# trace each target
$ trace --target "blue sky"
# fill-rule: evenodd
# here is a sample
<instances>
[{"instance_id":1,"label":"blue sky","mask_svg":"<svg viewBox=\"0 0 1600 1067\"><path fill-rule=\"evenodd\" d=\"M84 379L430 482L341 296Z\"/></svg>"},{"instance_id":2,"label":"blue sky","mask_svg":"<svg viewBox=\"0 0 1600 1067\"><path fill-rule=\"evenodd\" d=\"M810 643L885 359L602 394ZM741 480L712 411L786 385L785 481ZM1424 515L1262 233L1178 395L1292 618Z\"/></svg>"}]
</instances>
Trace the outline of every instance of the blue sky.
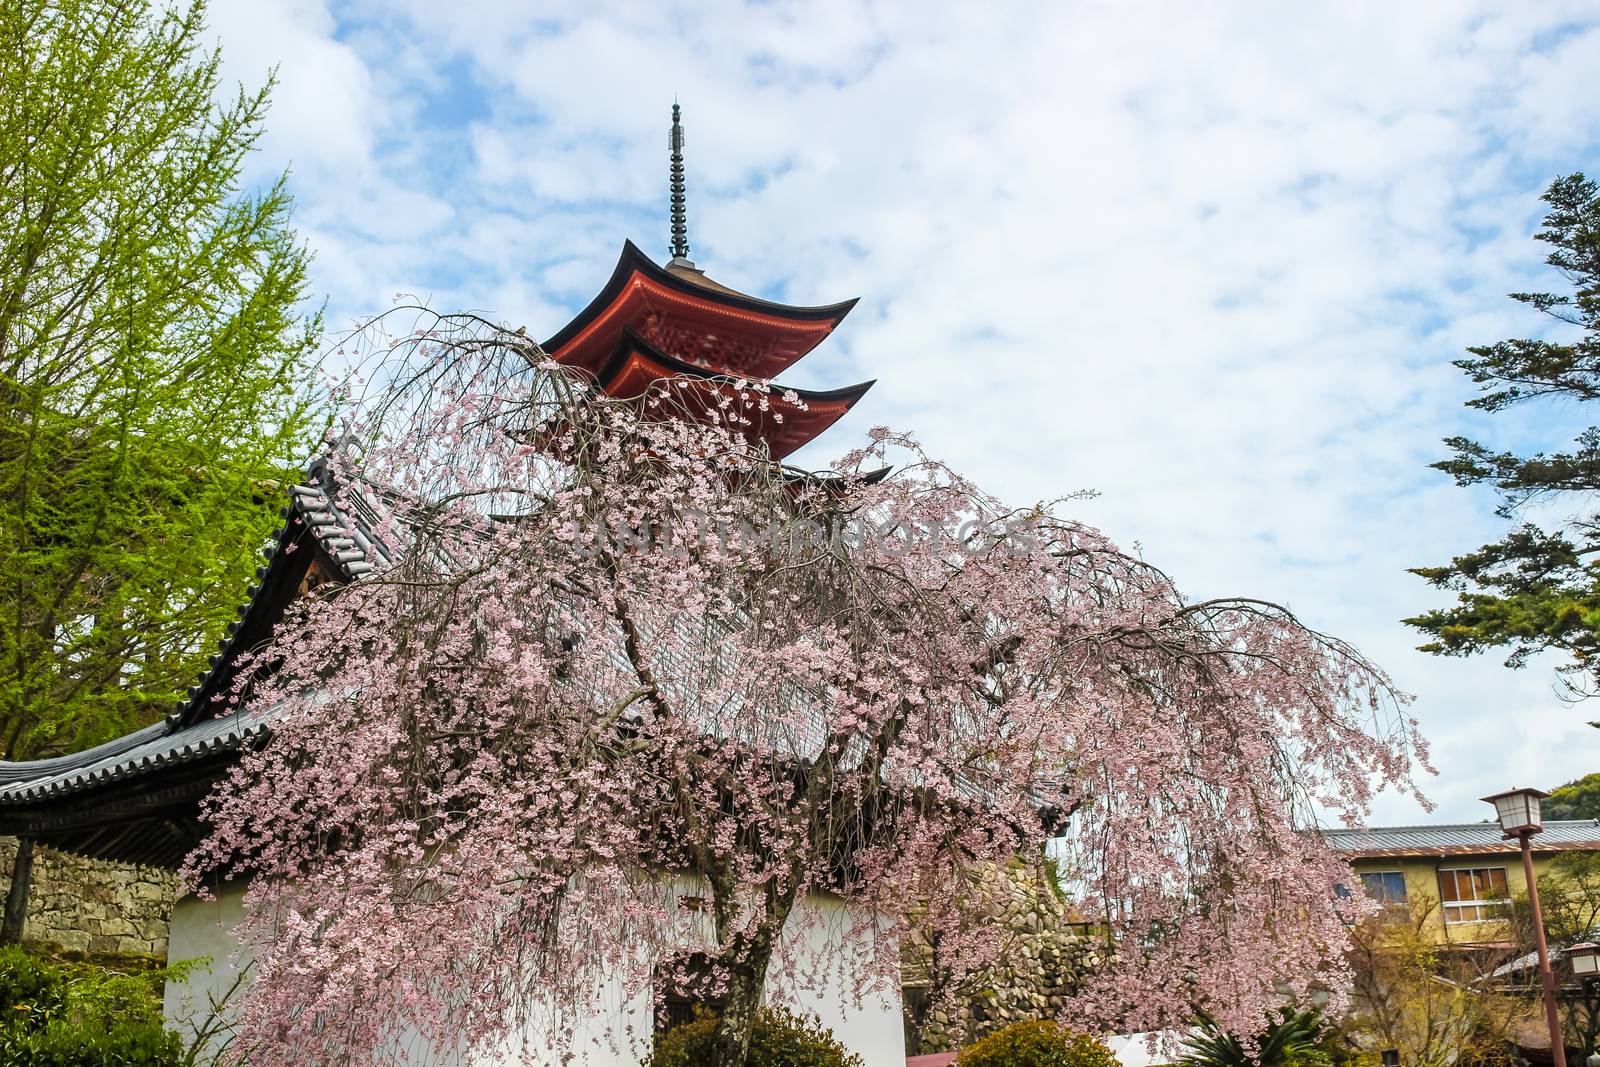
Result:
<instances>
[{"instance_id":1,"label":"blue sky","mask_svg":"<svg viewBox=\"0 0 1600 1067\"><path fill-rule=\"evenodd\" d=\"M361 2L214 0L212 19L230 77L254 86L274 67L280 79L253 180L288 170L332 326L345 326L409 294L550 335L601 286L625 237L666 258L666 125L674 94L685 108L693 258L726 285L801 304L862 298L840 330L789 377L813 388L880 380L855 412L799 457L821 467L878 423L915 431L934 451L1016 503L1094 488L1073 510L1169 570L1193 597L1243 593L1287 602L1312 624L1354 640L1416 695L1415 712L1435 746L1437 818L1480 819L1477 797L1516 784L1553 784L1600 768L1600 708L1563 705L1547 662L1511 673L1494 656L1466 661L1427 658L1398 620L1440 600L1404 568L1437 562L1498 536L1492 501L1428 469L1446 435L1466 432L1505 446L1557 446L1592 414L1559 406L1490 419L1462 408L1471 386L1449 363L1467 346L1543 328L1502 294L1541 285L1537 195L1554 174L1600 169L1600 114L1593 106L1593 72L1600 69L1600 10L1593 4L977 4ZM1375 816L1386 823L1424 818L1413 804L1385 797Z\"/></svg>"}]
</instances>

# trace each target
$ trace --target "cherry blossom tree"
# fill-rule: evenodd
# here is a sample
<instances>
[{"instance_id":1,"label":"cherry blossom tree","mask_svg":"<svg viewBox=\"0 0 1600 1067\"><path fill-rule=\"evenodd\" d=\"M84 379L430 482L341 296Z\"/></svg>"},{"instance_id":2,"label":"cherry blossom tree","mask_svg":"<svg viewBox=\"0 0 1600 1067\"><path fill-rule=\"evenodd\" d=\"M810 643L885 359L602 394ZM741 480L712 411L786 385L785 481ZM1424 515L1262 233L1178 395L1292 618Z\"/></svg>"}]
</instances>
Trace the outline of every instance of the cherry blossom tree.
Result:
<instances>
[{"instance_id":1,"label":"cherry blossom tree","mask_svg":"<svg viewBox=\"0 0 1600 1067\"><path fill-rule=\"evenodd\" d=\"M687 379L666 379L634 402L602 398L519 335L456 316L379 347L345 401L348 430L326 456L344 515L363 514L389 554L367 578L302 599L243 673L231 700L270 719L270 742L247 754L207 804L213 834L188 863L195 886L248 877L240 939L257 967L232 1048L257 1065L371 1062L404 1026L441 1049L504 1050L536 1018L563 1043L604 977L637 995L699 947L722 1005L715 1065L741 1065L759 1000L799 1002L831 974L861 994L895 979L908 922L942 926L972 967L984 964L993 928L964 915L968 879L1007 862L1043 864L1050 839L1116 950L1071 1006L1076 1022L1145 1030L1183 1022L1199 1007L1244 1032L1282 989L1343 988L1345 936L1332 887L1350 876L1314 832L1311 812L1356 819L1380 785L1411 791L1422 744L1387 676L1355 650L1260 599L1186 601L1165 574L1048 504L1009 509L900 434L879 430L822 476L776 466L749 432L770 395L764 382L734 382L718 395ZM774 954L780 937L820 913L803 905L825 895L848 903L847 953Z\"/></svg>"}]
</instances>

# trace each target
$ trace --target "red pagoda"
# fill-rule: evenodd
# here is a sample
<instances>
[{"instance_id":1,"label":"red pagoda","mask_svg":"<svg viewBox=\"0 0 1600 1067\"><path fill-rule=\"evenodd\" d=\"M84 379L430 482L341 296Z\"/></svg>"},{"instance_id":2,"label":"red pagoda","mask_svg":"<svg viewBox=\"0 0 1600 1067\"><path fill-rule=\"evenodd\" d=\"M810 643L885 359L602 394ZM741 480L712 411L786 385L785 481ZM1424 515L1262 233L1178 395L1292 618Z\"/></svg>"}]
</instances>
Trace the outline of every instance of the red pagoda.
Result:
<instances>
[{"instance_id":1,"label":"red pagoda","mask_svg":"<svg viewBox=\"0 0 1600 1067\"><path fill-rule=\"evenodd\" d=\"M744 383L772 380L817 346L854 306L856 300L820 307L799 307L770 302L738 292L710 279L688 259L680 108L674 104L671 134L671 180L672 258L663 268L628 241L611 276L597 298L542 346L551 359L589 374L605 395L628 399L642 396L655 384L672 378L690 383L681 409L711 413ZM774 460L782 460L820 434L849 410L874 383L870 382L822 392L773 386L764 411L750 411L751 423L743 429L753 442L764 442Z\"/></svg>"}]
</instances>

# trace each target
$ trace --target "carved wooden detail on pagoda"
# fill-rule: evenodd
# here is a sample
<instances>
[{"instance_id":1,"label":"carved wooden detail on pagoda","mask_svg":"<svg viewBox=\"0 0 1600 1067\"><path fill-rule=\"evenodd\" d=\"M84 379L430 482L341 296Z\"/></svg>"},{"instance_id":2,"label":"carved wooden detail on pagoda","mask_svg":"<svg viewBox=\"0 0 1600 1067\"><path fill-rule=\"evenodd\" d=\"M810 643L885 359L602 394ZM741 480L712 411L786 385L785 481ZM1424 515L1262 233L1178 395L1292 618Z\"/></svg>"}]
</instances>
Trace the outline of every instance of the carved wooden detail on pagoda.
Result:
<instances>
[{"instance_id":1,"label":"carved wooden detail on pagoda","mask_svg":"<svg viewBox=\"0 0 1600 1067\"><path fill-rule=\"evenodd\" d=\"M776 342L773 337L756 334L739 334L727 329L713 333L692 323L653 311L638 324L639 334L654 347L670 355L706 368L740 376L767 377L762 371L772 359Z\"/></svg>"}]
</instances>

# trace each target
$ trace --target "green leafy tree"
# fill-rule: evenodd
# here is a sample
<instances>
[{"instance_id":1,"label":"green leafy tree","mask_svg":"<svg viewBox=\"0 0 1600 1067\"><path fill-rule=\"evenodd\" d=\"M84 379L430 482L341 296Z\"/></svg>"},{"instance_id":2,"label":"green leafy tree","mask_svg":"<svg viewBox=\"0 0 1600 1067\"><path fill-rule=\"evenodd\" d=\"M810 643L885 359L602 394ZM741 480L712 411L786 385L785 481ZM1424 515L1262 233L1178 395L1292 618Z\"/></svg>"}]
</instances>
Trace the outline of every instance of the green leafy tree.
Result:
<instances>
[{"instance_id":1,"label":"green leafy tree","mask_svg":"<svg viewBox=\"0 0 1600 1067\"><path fill-rule=\"evenodd\" d=\"M1594 773L1569 782L1554 789L1549 797L1542 802L1542 815L1547 820L1568 820L1600 818L1600 773Z\"/></svg>"},{"instance_id":2,"label":"green leafy tree","mask_svg":"<svg viewBox=\"0 0 1600 1067\"><path fill-rule=\"evenodd\" d=\"M1503 995L1493 975L1496 968L1516 958L1517 950L1477 946L1473 952L1451 951L1437 936L1440 903L1424 894L1403 911L1389 910L1364 918L1351 928L1349 958L1353 974L1351 1013L1341 1022L1340 1031L1349 1044L1374 1055L1392 1049L1406 1067L1457 1067L1469 1063L1484 1067L1510 1067L1514 1047L1511 1042L1515 1020L1527 1012L1525 999Z\"/></svg>"},{"instance_id":3,"label":"green leafy tree","mask_svg":"<svg viewBox=\"0 0 1600 1067\"><path fill-rule=\"evenodd\" d=\"M1508 666L1520 666L1532 655L1549 648L1567 655L1565 670L1577 693L1586 694L1600 669L1600 519L1593 493L1600 488L1600 426L1580 433L1569 451L1528 455L1495 450L1463 436L1446 439L1455 455L1433 466L1452 475L1461 486L1488 485L1501 495L1498 515L1523 520L1500 540L1438 566L1413 569L1433 585L1458 593L1456 604L1405 620L1430 636L1422 650L1444 655L1465 655L1491 648L1509 649ZM1543 196L1550 209L1536 238L1551 247L1545 261L1567 282L1567 292L1513 292L1512 299L1555 321L1554 337L1511 339L1469 349L1469 357L1455 362L1481 389L1467 406L1493 413L1534 401L1590 403L1600 398L1600 186L1580 173L1555 179ZM1535 503L1567 504L1574 509L1563 521L1543 524L1527 521L1526 510Z\"/></svg>"},{"instance_id":4,"label":"green leafy tree","mask_svg":"<svg viewBox=\"0 0 1600 1067\"><path fill-rule=\"evenodd\" d=\"M1568 852L1554 856L1538 877L1541 907L1548 943L1558 952L1573 944L1600 939L1600 853ZM1554 964L1563 987L1559 1011L1568 1047L1580 1050L1580 1061L1600 1049L1600 990L1587 983L1571 981L1560 956ZM1513 935L1522 964L1504 978L1514 987L1520 985L1523 995L1531 1001L1540 992L1536 967L1530 962L1536 949L1531 908L1526 894L1518 894L1512 910Z\"/></svg>"},{"instance_id":5,"label":"green leafy tree","mask_svg":"<svg viewBox=\"0 0 1600 1067\"><path fill-rule=\"evenodd\" d=\"M306 387L319 321L297 310L305 293L307 254L287 225L290 202L282 180L256 194L243 191L241 169L261 130L267 91L241 92L219 106L219 54L201 48L203 4L169 13L133 0L8 0L0 5L0 417L0 758L14 761L91 745L157 718L191 683L233 615L274 517L280 480L305 450L313 416ZM19 937L32 848L18 850L2 937Z\"/></svg>"},{"instance_id":6,"label":"green leafy tree","mask_svg":"<svg viewBox=\"0 0 1600 1067\"><path fill-rule=\"evenodd\" d=\"M91 963L64 963L11 946L0 948L0 1062L10 1067L180 1067L189 1059L176 1034L165 1029L162 1016L163 981L182 978L186 969L123 970Z\"/></svg>"}]
</instances>

